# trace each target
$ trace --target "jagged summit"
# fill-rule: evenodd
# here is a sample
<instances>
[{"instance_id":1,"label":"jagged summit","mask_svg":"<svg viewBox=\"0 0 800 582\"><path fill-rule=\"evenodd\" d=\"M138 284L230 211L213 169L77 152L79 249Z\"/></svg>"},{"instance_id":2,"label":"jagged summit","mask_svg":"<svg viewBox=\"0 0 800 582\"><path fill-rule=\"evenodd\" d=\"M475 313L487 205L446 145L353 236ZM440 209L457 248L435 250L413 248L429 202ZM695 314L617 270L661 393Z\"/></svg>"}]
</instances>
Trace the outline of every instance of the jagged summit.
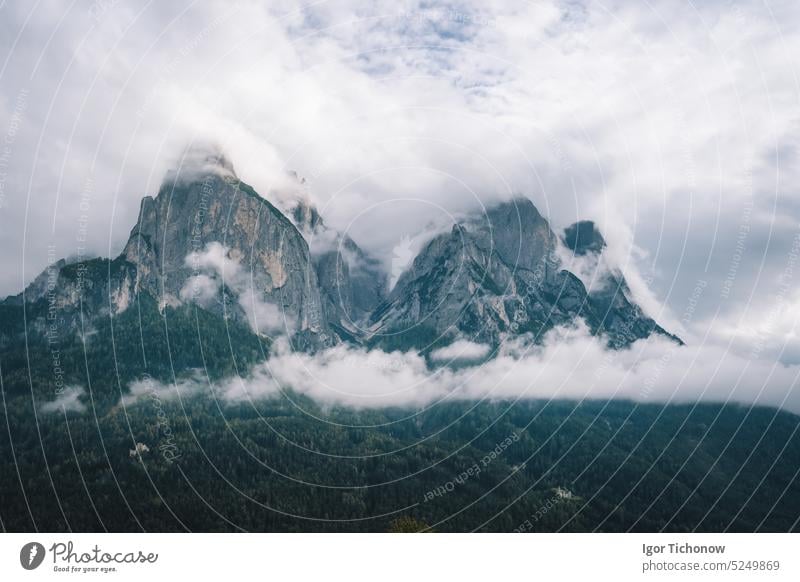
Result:
<instances>
[{"instance_id":1,"label":"jagged summit","mask_svg":"<svg viewBox=\"0 0 800 582\"><path fill-rule=\"evenodd\" d=\"M629 291L620 273L615 280L618 290L605 289L602 293L590 293L579 278L563 265L557 254L558 240L548 222L527 198L517 198L496 205L454 226L451 231L434 238L417 256L410 267L401 277L387 300L373 314L370 341L387 348L415 348L427 351L461 338L497 347L507 337L527 333L538 339L555 326L574 323L579 319L585 321L593 333L604 336L611 347L622 347L654 333L669 335L629 299ZM597 242L600 232L590 242Z\"/></svg>"},{"instance_id":2,"label":"jagged summit","mask_svg":"<svg viewBox=\"0 0 800 582\"><path fill-rule=\"evenodd\" d=\"M211 313L248 320L256 332L272 335L282 331L297 338L297 346L322 346L331 344L333 337L327 325L321 301L319 286L306 240L286 216L230 171L218 172L219 168L233 168L224 157L215 158L217 165L210 164L207 157L195 156L201 163L202 172L172 183L167 180L155 198L145 198L138 220L122 255L137 267L136 289L147 291L158 298L161 305L177 305L188 300L198 302ZM192 287L210 277L213 292L193 292ZM205 258L212 248L225 250L215 263Z\"/></svg>"},{"instance_id":3,"label":"jagged summit","mask_svg":"<svg viewBox=\"0 0 800 582\"><path fill-rule=\"evenodd\" d=\"M536 269L555 248L556 238L548 223L528 198L518 196L513 199L490 207L484 212L468 220L465 224L470 231L475 242L486 252L496 252L505 263L515 269Z\"/></svg>"},{"instance_id":4,"label":"jagged summit","mask_svg":"<svg viewBox=\"0 0 800 582\"><path fill-rule=\"evenodd\" d=\"M564 231L563 239L565 246L578 256L582 256L591 253L601 253L606 246L605 240L593 221L587 220L583 220L575 223L567 227Z\"/></svg>"},{"instance_id":5,"label":"jagged summit","mask_svg":"<svg viewBox=\"0 0 800 582\"><path fill-rule=\"evenodd\" d=\"M531 201L519 196L467 217L429 241L401 275L387 296L388 278L380 263L348 236L327 226L296 174L297 189L275 195L279 209L238 178L229 159L217 148L203 146L186 149L176 170L169 174L156 195L143 198L139 216L122 253L114 259L94 259L77 263L57 262L30 285L25 294L2 302L5 309L27 309L27 333L46 333L49 312L56 308L70 334L101 319L119 317L145 298L163 315L190 308L200 310L214 321L238 323L258 337L288 336L296 349L314 351L343 341L388 349L416 349L424 352L462 338L496 347L507 338L527 334L536 339L554 327L582 321L612 347L622 347L653 334L669 335L637 306L621 273L613 269L603 273L603 284L590 289L559 259L559 238ZM593 223L586 221L567 227L563 239L576 255L601 254L606 242ZM10 345L26 337L12 325L0 336L0 344Z\"/></svg>"},{"instance_id":6,"label":"jagged summit","mask_svg":"<svg viewBox=\"0 0 800 582\"><path fill-rule=\"evenodd\" d=\"M586 272L582 273L589 298L595 310L602 318L602 331L610 337L609 344L613 347L623 347L635 338L646 337L653 333L668 337L679 344L683 344L681 339L658 326L642 309L637 303L622 271L615 265L609 261L605 251L607 247L604 237L593 221L583 220L566 227L563 234L563 243L572 253Z\"/></svg>"}]
</instances>

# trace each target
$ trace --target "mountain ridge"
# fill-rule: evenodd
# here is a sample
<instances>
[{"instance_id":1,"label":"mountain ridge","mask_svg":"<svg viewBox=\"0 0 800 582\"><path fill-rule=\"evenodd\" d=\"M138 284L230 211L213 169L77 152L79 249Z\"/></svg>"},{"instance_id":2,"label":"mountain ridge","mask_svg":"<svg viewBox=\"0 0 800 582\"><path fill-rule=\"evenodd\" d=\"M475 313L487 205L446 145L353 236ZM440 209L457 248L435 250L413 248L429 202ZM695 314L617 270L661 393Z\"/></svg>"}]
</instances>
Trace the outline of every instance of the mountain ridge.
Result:
<instances>
[{"instance_id":1,"label":"mountain ridge","mask_svg":"<svg viewBox=\"0 0 800 582\"><path fill-rule=\"evenodd\" d=\"M342 342L389 351L414 349L423 354L463 338L495 348L511 337L528 334L538 341L553 327L583 322L611 348L623 348L654 333L681 342L663 329L636 304L622 273L615 269L604 274L603 284L589 290L558 255L562 245L578 256L602 257L606 243L592 222L576 223L558 235L529 199L519 196L461 220L426 244L389 292L387 275L378 261L348 236L328 227L316 207L303 197L279 208L240 179L227 157L201 154L188 164L168 173L155 196L143 197L138 218L121 253L113 259L97 258L71 263L62 259L50 266L19 294L0 302L8 322L0 336L0 349L12 350L32 338L46 339L52 332L51 313L57 312L62 337L80 336L103 321L116 319L144 297L151 297L160 317L187 317L186 306L218 319L220 329L236 323L250 354L256 337L266 357L274 337L288 335L293 349L314 352Z\"/></svg>"},{"instance_id":2,"label":"mountain ridge","mask_svg":"<svg viewBox=\"0 0 800 582\"><path fill-rule=\"evenodd\" d=\"M394 348L414 347L426 351L438 346L443 340L448 343L462 337L497 347L509 335L531 333L538 339L555 326L573 323L578 319L584 319L594 335L606 335L610 347L623 347L654 333L677 339L659 326L628 298L630 291L621 273L615 272L605 293L589 292L579 278L567 269L558 255L559 239L529 199L518 197L489 208L482 216L470 218L430 241L399 280L389 298L373 315L371 333L378 338L374 343ZM601 253L602 247L585 251Z\"/></svg>"}]
</instances>

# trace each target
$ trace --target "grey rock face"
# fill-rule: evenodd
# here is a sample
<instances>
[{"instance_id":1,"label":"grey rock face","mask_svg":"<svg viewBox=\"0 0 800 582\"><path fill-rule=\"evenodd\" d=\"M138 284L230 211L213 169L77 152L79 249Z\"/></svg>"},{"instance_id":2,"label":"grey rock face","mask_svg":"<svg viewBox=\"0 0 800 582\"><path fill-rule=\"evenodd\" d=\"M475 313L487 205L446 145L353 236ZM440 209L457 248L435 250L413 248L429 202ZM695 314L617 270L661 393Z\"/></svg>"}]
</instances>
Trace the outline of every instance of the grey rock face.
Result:
<instances>
[{"instance_id":1,"label":"grey rock face","mask_svg":"<svg viewBox=\"0 0 800 582\"><path fill-rule=\"evenodd\" d=\"M192 281L215 282L203 295L202 307L222 317L245 321L267 335L273 334L259 328L265 319L275 319L270 326L291 336L296 349L312 350L331 345L338 341L327 322L316 273L306 241L288 218L236 177L231 164L223 159L214 167L212 158L204 158L201 170L168 175L156 196L143 198L138 220L121 255L112 261L98 259L70 265L58 263L41 275L28 289L29 302L42 299L49 278L53 280L53 300L59 307L63 316L81 304L87 317L121 313L131 305L138 293L146 292L157 300L161 309L194 301ZM218 251L214 257L204 258L210 248Z\"/></svg>"},{"instance_id":2,"label":"grey rock face","mask_svg":"<svg viewBox=\"0 0 800 582\"><path fill-rule=\"evenodd\" d=\"M211 243L219 243L225 249L225 266L215 274L223 284L223 293L205 307L224 316L246 318L246 301L238 305L228 300L250 292L254 302L275 306L291 335L295 335L298 348L319 347L332 344L334 340L325 318L316 274L307 243L292 223L276 208L256 193L251 187L234 177L210 173L189 182L178 179L164 184L155 198L147 197L142 202L139 219L122 254L137 267L136 289L148 291L164 305L178 304L187 297L187 281L204 273L208 266L195 258L207 251Z\"/></svg>"},{"instance_id":3,"label":"grey rock face","mask_svg":"<svg viewBox=\"0 0 800 582\"><path fill-rule=\"evenodd\" d=\"M485 253L495 253L504 264L515 270L535 271L544 265L548 257L555 249L557 238L550 228L548 223L528 199L520 197L488 209L484 214L467 222L465 226L475 244Z\"/></svg>"},{"instance_id":4,"label":"grey rock face","mask_svg":"<svg viewBox=\"0 0 800 582\"><path fill-rule=\"evenodd\" d=\"M529 300L547 285L552 285L558 279L557 268L553 261L557 240L547 224L530 201L521 198L494 207L483 215L454 226L452 230L433 239L415 259L410 269L401 276L390 297L372 316L372 340L380 345L425 348L448 342L460 335L483 343L498 344L504 336L532 330L542 315L532 310Z\"/></svg>"}]
</instances>

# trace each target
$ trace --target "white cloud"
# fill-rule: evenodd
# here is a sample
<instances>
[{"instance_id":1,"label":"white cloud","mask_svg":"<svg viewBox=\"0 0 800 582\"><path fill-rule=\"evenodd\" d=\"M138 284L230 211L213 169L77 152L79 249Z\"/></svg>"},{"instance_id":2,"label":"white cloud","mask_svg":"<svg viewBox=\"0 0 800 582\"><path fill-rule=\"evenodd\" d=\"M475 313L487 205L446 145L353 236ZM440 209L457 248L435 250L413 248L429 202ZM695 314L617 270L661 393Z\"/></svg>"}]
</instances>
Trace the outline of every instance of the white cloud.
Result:
<instances>
[{"instance_id":1,"label":"white cloud","mask_svg":"<svg viewBox=\"0 0 800 582\"><path fill-rule=\"evenodd\" d=\"M327 253L337 251L344 252L345 250L342 244L340 233L332 229L318 229L318 231L313 233L303 233L309 245L309 249L311 254L316 257ZM351 253L346 253L345 256Z\"/></svg>"},{"instance_id":2,"label":"white cloud","mask_svg":"<svg viewBox=\"0 0 800 582\"><path fill-rule=\"evenodd\" d=\"M182 299L192 301L207 307L214 299L219 297L222 284L234 292L252 330L259 333L274 333L291 332L298 328L294 317L276 305L263 299L263 294L260 290L254 289L252 280L241 268L240 263L230 257L228 248L217 242L206 244L204 251L194 251L186 256L184 263L198 273L186 279L180 293Z\"/></svg>"},{"instance_id":3,"label":"white cloud","mask_svg":"<svg viewBox=\"0 0 800 582\"><path fill-rule=\"evenodd\" d=\"M65 411L86 412L86 406L81 400L85 395L85 390L79 386L66 386L56 399L45 403L40 406L41 413L52 413Z\"/></svg>"},{"instance_id":4,"label":"white cloud","mask_svg":"<svg viewBox=\"0 0 800 582\"><path fill-rule=\"evenodd\" d=\"M262 365L249 377L231 379L221 385L220 393L226 401L235 401L257 399L273 396L281 390L290 390L307 395L323 403L352 405L359 408L398 405L411 406L424 404L428 399L420 388L420 384L427 384L429 376L424 359L414 354L386 353L379 350L366 351L342 345L330 349L313 356L297 352L292 352L283 341L276 346L275 355Z\"/></svg>"},{"instance_id":5,"label":"white cloud","mask_svg":"<svg viewBox=\"0 0 800 582\"><path fill-rule=\"evenodd\" d=\"M205 274L198 274L188 278L180 292L181 299L185 301L195 302L202 306L207 306L211 304L213 300L217 298L219 291L220 283L217 279Z\"/></svg>"},{"instance_id":6,"label":"white cloud","mask_svg":"<svg viewBox=\"0 0 800 582\"><path fill-rule=\"evenodd\" d=\"M270 398L288 390L305 395L321 403L362 409L392 406L421 407L448 400L585 399L624 399L644 403L689 403L698 401L720 403L754 404L784 408L800 414L800 365L784 366L768 359L752 359L713 345L684 346L656 337L639 341L626 350L609 351L598 338L590 336L584 327L555 329L546 337L544 345L536 345L524 339L504 344L497 357L480 364L455 370L445 367L434 370L428 368L423 357L413 352L385 352L340 345L314 355L291 351L285 340L279 340L272 356L246 377L229 378L211 386L215 396L230 403ZM183 392L194 394L206 389L205 384L197 381L194 388L184 385Z\"/></svg>"},{"instance_id":7,"label":"white cloud","mask_svg":"<svg viewBox=\"0 0 800 582\"><path fill-rule=\"evenodd\" d=\"M447 346L435 350L431 352L431 358L435 361L471 361L483 359L488 355L491 349L490 345L476 343L468 340L461 339L454 342Z\"/></svg>"},{"instance_id":8,"label":"white cloud","mask_svg":"<svg viewBox=\"0 0 800 582\"><path fill-rule=\"evenodd\" d=\"M183 378L172 384L164 384L147 376L131 383L126 394L121 399L121 403L125 406L131 406L148 398L155 400L159 402L176 400L180 398L186 398L194 396L202 392L207 386L200 371L195 371L191 376Z\"/></svg>"},{"instance_id":9,"label":"white cloud","mask_svg":"<svg viewBox=\"0 0 800 582\"><path fill-rule=\"evenodd\" d=\"M252 330L262 333L280 333L297 329L296 320L283 309L273 303L265 302L258 297L259 293L250 288L245 288L240 291L238 299L239 304L245 312Z\"/></svg>"},{"instance_id":10,"label":"white cloud","mask_svg":"<svg viewBox=\"0 0 800 582\"><path fill-rule=\"evenodd\" d=\"M207 270L221 277L226 284L233 283L233 285L238 285L241 278L241 272L239 263L228 256L228 248L217 242L212 242L206 245L204 251L195 251L189 254L185 258L185 262L186 266L199 270Z\"/></svg>"},{"instance_id":11,"label":"white cloud","mask_svg":"<svg viewBox=\"0 0 800 582\"><path fill-rule=\"evenodd\" d=\"M747 357L768 358L787 365L800 365L800 292L794 291L787 297L780 295L774 295L764 302L752 304L742 311L738 320L731 323L707 324L713 333L713 340L720 345L730 345L731 349Z\"/></svg>"}]
</instances>

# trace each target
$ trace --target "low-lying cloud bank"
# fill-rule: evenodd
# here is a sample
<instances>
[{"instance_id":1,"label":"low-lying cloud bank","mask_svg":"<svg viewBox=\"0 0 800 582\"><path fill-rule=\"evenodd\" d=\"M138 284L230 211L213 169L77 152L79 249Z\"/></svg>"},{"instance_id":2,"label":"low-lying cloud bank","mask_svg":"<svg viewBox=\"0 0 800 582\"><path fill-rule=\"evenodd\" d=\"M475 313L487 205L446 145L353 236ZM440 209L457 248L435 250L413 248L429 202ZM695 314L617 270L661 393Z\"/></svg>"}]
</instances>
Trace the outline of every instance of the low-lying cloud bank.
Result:
<instances>
[{"instance_id":1,"label":"low-lying cloud bank","mask_svg":"<svg viewBox=\"0 0 800 582\"><path fill-rule=\"evenodd\" d=\"M256 367L248 377L230 378L210 386L199 379L183 381L180 387L157 385L157 393L188 396L212 390L215 397L230 404L272 397L287 389L325 404L364 408L395 406L420 407L451 400L580 399L622 399L657 403L726 402L780 407L800 414L800 391L796 390L800 367L753 358L711 345L681 346L658 337L640 341L626 350L610 351L584 328L560 329L551 332L542 347L522 339L506 343L494 359L468 367L430 369L424 357L412 352L384 352L341 345L314 355L289 351L287 343L279 341L275 352L269 360ZM137 390L134 384L129 403L135 400Z\"/></svg>"},{"instance_id":2,"label":"low-lying cloud bank","mask_svg":"<svg viewBox=\"0 0 800 582\"><path fill-rule=\"evenodd\" d=\"M85 394L84 388L77 386L68 386L59 394L58 394L54 400L46 402L40 406L39 411L46 414L64 411L81 412L85 412L88 407L82 402L82 398Z\"/></svg>"}]
</instances>

